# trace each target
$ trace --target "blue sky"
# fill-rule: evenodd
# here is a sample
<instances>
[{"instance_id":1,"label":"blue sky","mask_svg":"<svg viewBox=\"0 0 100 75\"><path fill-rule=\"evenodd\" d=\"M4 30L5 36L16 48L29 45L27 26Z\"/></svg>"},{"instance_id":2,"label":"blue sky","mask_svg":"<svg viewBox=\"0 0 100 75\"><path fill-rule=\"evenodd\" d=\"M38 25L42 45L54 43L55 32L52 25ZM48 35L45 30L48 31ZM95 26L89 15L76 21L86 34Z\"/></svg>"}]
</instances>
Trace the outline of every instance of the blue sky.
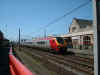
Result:
<instances>
[{"instance_id":1,"label":"blue sky","mask_svg":"<svg viewBox=\"0 0 100 75\"><path fill-rule=\"evenodd\" d=\"M0 0L0 30L2 30L5 34L6 37L10 39L14 39L18 38L18 32L19 26L21 29L21 37L27 38L36 37L40 37L44 35L44 30L45 25L46 25L57 18L65 14L65 13L70 11L74 8L88 1L86 0ZM71 24L73 18L77 18L86 19L91 19L93 18L92 13L92 3L89 3L89 4L78 10L72 14L68 16L67 16L58 22L57 22L46 28L47 34L47 35L58 34L64 34L68 32L69 25ZM42 28L44 29L40 29L41 28Z\"/></svg>"}]
</instances>

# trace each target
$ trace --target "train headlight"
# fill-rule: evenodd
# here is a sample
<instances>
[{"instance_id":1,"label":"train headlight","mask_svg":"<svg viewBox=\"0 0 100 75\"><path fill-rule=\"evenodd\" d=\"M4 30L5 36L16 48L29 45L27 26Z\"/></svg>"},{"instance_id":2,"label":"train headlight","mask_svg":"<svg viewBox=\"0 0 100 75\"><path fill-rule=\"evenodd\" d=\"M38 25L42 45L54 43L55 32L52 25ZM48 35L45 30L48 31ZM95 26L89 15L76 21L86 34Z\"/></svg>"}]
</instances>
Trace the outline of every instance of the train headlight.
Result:
<instances>
[{"instance_id":1,"label":"train headlight","mask_svg":"<svg viewBox=\"0 0 100 75\"><path fill-rule=\"evenodd\" d=\"M61 48L59 45L58 48Z\"/></svg>"}]
</instances>

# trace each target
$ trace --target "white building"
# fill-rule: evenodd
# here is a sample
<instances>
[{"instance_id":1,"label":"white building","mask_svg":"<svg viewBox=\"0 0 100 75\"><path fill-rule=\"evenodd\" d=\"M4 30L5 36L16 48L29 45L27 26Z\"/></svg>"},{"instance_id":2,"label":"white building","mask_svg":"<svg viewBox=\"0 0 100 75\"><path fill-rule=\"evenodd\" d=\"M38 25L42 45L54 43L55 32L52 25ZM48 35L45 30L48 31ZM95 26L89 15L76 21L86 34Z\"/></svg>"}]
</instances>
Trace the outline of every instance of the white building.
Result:
<instances>
[{"instance_id":1,"label":"white building","mask_svg":"<svg viewBox=\"0 0 100 75\"><path fill-rule=\"evenodd\" d=\"M93 41L94 43L93 38L93 31L92 20L90 20L78 19L74 18L71 25L70 24L69 33L67 34L62 36L65 37L71 37L72 39L73 48L77 48L86 49L93 48Z\"/></svg>"}]
</instances>

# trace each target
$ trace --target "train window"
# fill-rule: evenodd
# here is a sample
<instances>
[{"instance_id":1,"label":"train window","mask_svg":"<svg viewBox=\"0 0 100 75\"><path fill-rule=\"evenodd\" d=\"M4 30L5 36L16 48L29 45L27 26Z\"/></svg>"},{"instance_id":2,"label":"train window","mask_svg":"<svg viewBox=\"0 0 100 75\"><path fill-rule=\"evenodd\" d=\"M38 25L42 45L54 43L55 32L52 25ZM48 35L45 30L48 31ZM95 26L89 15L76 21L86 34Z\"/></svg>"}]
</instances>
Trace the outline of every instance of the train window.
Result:
<instances>
[{"instance_id":1,"label":"train window","mask_svg":"<svg viewBox=\"0 0 100 75\"><path fill-rule=\"evenodd\" d=\"M53 44L55 41L56 40L52 40Z\"/></svg>"},{"instance_id":2,"label":"train window","mask_svg":"<svg viewBox=\"0 0 100 75\"><path fill-rule=\"evenodd\" d=\"M45 42L44 41L41 41L37 42L37 44L45 44Z\"/></svg>"},{"instance_id":3,"label":"train window","mask_svg":"<svg viewBox=\"0 0 100 75\"><path fill-rule=\"evenodd\" d=\"M58 43L64 44L62 43L64 43L64 39L60 37L56 37Z\"/></svg>"},{"instance_id":4,"label":"train window","mask_svg":"<svg viewBox=\"0 0 100 75\"><path fill-rule=\"evenodd\" d=\"M40 44L40 42L37 42L37 44Z\"/></svg>"},{"instance_id":5,"label":"train window","mask_svg":"<svg viewBox=\"0 0 100 75\"><path fill-rule=\"evenodd\" d=\"M32 44L32 42L27 42L28 44Z\"/></svg>"},{"instance_id":6,"label":"train window","mask_svg":"<svg viewBox=\"0 0 100 75\"><path fill-rule=\"evenodd\" d=\"M45 44L44 40L43 42L42 40L41 44Z\"/></svg>"}]
</instances>

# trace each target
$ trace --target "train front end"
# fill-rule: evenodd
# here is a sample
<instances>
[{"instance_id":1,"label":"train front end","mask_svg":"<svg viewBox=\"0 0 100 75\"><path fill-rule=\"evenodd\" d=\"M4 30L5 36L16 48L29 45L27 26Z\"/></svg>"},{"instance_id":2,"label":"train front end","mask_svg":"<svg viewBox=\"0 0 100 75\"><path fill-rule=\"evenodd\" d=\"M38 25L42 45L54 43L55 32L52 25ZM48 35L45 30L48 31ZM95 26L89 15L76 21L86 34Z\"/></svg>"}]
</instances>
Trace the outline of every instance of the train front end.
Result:
<instances>
[{"instance_id":1,"label":"train front end","mask_svg":"<svg viewBox=\"0 0 100 75\"><path fill-rule=\"evenodd\" d=\"M63 53L67 52L67 42L61 37L56 37L57 49L58 47L59 53Z\"/></svg>"},{"instance_id":2,"label":"train front end","mask_svg":"<svg viewBox=\"0 0 100 75\"><path fill-rule=\"evenodd\" d=\"M51 43L51 47L55 52L60 53L66 53L67 51L67 42L61 37L55 37L49 42Z\"/></svg>"}]
</instances>

